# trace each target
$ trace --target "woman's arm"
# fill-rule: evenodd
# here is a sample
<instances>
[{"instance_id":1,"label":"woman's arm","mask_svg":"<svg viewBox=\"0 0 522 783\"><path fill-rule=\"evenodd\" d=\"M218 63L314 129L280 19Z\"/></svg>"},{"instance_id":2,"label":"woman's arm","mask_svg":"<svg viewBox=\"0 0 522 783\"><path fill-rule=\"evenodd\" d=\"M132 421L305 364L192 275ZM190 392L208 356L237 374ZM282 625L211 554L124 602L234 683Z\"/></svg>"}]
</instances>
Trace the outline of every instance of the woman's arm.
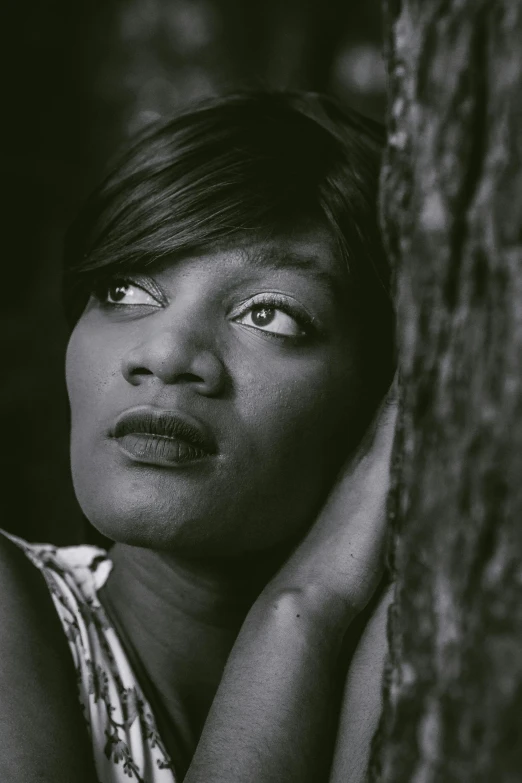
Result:
<instances>
[{"instance_id":1,"label":"woman's arm","mask_svg":"<svg viewBox=\"0 0 522 783\"><path fill-rule=\"evenodd\" d=\"M0 780L4 783L93 783L97 780L88 735L78 700L76 679L70 651L43 577L14 543L0 535Z\"/></svg>"},{"instance_id":2,"label":"woman's arm","mask_svg":"<svg viewBox=\"0 0 522 783\"><path fill-rule=\"evenodd\" d=\"M383 405L378 417L333 492L321 516L280 572L265 589L250 611L231 654L192 763L185 779L187 783L315 783L328 780L333 740L336 732L337 667L341 643L353 620L365 607L381 580L386 518L385 511L389 479L389 465L395 427L396 406L388 400ZM338 776L349 759L338 748L333 773ZM348 679L347 701L342 713L345 717L353 690ZM348 740L352 736L343 717Z\"/></svg>"},{"instance_id":3,"label":"woman's arm","mask_svg":"<svg viewBox=\"0 0 522 783\"><path fill-rule=\"evenodd\" d=\"M300 594L288 591L266 593L257 602L245 622L231 654L194 757L185 779L186 783L241 783L247 780L253 783L318 783L324 781L332 751L331 738L335 729L333 706L335 699L336 672L344 622L334 623L327 629Z\"/></svg>"}]
</instances>

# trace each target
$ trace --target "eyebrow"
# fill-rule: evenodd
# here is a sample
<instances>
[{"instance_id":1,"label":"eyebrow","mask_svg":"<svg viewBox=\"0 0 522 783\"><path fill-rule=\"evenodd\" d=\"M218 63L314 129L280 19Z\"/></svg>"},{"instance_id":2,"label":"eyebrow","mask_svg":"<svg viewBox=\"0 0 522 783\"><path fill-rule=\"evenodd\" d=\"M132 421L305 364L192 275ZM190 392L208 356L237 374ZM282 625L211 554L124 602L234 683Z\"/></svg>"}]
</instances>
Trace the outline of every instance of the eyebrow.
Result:
<instances>
[{"instance_id":1,"label":"eyebrow","mask_svg":"<svg viewBox=\"0 0 522 783\"><path fill-rule=\"evenodd\" d=\"M339 277L320 267L319 257L314 254L308 254L277 250L276 248L259 249L248 256L251 261L260 267L277 270L284 269L294 270L305 273L319 282L323 287L328 289L333 298L339 299L342 291L342 282Z\"/></svg>"}]
</instances>

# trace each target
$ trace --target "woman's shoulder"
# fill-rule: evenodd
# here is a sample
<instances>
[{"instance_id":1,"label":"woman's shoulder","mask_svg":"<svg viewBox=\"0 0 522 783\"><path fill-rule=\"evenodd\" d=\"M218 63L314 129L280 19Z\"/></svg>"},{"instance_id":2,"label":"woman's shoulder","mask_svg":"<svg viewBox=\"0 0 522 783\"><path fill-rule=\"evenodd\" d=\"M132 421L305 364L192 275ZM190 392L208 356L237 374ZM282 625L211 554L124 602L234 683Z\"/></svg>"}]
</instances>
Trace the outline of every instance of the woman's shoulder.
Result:
<instances>
[{"instance_id":1,"label":"woman's shoulder","mask_svg":"<svg viewBox=\"0 0 522 783\"><path fill-rule=\"evenodd\" d=\"M33 590L37 583L40 587L45 583L47 590L55 604L55 609L62 617L64 604L74 613L83 605L98 604L97 593L104 585L112 568L112 563L106 550L90 545L63 546L59 547L49 543L31 543L20 537L0 529L0 556L5 562L5 586L0 579L0 588L7 590L8 602L14 590L16 594L31 586ZM4 563L0 559L0 566L4 572ZM38 578L38 570L44 579Z\"/></svg>"},{"instance_id":2,"label":"woman's shoulder","mask_svg":"<svg viewBox=\"0 0 522 783\"><path fill-rule=\"evenodd\" d=\"M59 547L49 543L30 543L24 539L0 529L0 620L18 629L25 634L48 633L50 628L62 640L59 646L64 646L63 637L71 642L82 622L99 614L102 625L105 621L98 599L98 592L106 582L112 567L112 563L106 551L94 546L86 545ZM77 667L77 649L73 643L71 651Z\"/></svg>"},{"instance_id":3,"label":"woman's shoulder","mask_svg":"<svg viewBox=\"0 0 522 783\"><path fill-rule=\"evenodd\" d=\"M110 572L112 565L107 551L96 546L83 544L70 546L58 546L48 543L31 543L20 537L0 528L0 545L7 555L8 559L13 558L19 562L23 562L24 558L14 554L18 551L45 575L49 572L57 574L70 574L81 583L87 582L86 589L99 590L105 582Z\"/></svg>"},{"instance_id":4,"label":"woman's shoulder","mask_svg":"<svg viewBox=\"0 0 522 783\"><path fill-rule=\"evenodd\" d=\"M43 574L17 541L3 533L0 537L0 690L0 734L2 738L0 754L0 779L17 781L42 779L87 781L95 779L87 733L76 695L76 675L65 637Z\"/></svg>"},{"instance_id":5,"label":"woman's shoulder","mask_svg":"<svg viewBox=\"0 0 522 783\"><path fill-rule=\"evenodd\" d=\"M68 558L60 556L60 549L50 544L32 544L12 534L0 529L0 652L3 662L8 653L19 654L18 645L23 645L33 661L38 647L31 646L40 641L51 642L56 654L65 651L68 664L71 659L53 600L53 590L49 588L50 575L58 575L74 571L74 562L68 563ZM94 557L87 562L92 563Z\"/></svg>"},{"instance_id":6,"label":"woman's shoulder","mask_svg":"<svg viewBox=\"0 0 522 783\"><path fill-rule=\"evenodd\" d=\"M91 751L101 778L108 781L122 781L134 770L136 777L173 783L174 779L171 762L159 736L151 708L143 694L116 630L99 599L98 592L107 579L113 564L105 550L92 546L57 547L50 544L34 544L5 533L0 538L8 539L1 544L15 578L5 585L11 596L0 609L0 623L2 610L17 625L15 637L10 640L0 638L0 661L4 644L11 644L11 671L18 679L18 691L22 690L27 712L34 697L38 699L40 714L48 713L48 726L54 726L56 736L69 736L62 705L51 711L48 694L49 680L55 683L57 699L75 699L70 712L82 717L90 728L93 744ZM33 583L41 581L34 590L26 590L21 605L19 584L25 589L30 571ZM24 711L19 700L14 708L19 717ZM20 659L16 652L23 647L27 654ZM2 727L2 707L0 703L0 735ZM67 780L79 780L72 773ZM0 781L4 779L0 762ZM68 674L61 677L61 667ZM0 675L0 692L4 685ZM38 683L34 693L31 684ZM45 779L56 780L49 774ZM57 722L62 725L61 734Z\"/></svg>"},{"instance_id":7,"label":"woman's shoulder","mask_svg":"<svg viewBox=\"0 0 522 783\"><path fill-rule=\"evenodd\" d=\"M33 609L35 600L41 603L43 599L47 598L47 592L44 582L26 553L17 541L15 537L0 530L0 610L1 616L4 621L12 614L12 621L9 625L9 631L14 631L13 626L24 621L26 616L32 619L35 613ZM0 624L0 634L6 633L5 621ZM43 605L47 604L48 600L43 600Z\"/></svg>"},{"instance_id":8,"label":"woman's shoulder","mask_svg":"<svg viewBox=\"0 0 522 783\"><path fill-rule=\"evenodd\" d=\"M5 683L6 662L12 657L14 664L21 667L27 651L32 647L33 655L36 648L34 645L45 639L54 641L53 636L58 641L62 636L51 597L44 578L23 549L11 536L1 533L0 538L0 654L4 665L0 669L0 685Z\"/></svg>"}]
</instances>

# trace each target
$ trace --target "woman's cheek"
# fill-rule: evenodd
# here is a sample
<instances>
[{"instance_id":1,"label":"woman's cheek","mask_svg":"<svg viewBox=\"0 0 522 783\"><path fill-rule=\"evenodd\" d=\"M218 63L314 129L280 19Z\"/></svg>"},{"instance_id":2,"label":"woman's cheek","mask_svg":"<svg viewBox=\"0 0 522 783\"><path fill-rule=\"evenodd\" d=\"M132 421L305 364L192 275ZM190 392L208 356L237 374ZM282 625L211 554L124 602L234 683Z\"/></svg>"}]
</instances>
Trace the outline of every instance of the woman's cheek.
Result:
<instances>
[{"instance_id":1,"label":"woman's cheek","mask_svg":"<svg viewBox=\"0 0 522 783\"><path fill-rule=\"evenodd\" d=\"M330 372L327 365L312 362L305 368L289 361L285 372L264 371L252 370L242 380L242 386L237 396L241 408L240 417L252 427L256 429L260 440L265 443L266 450L274 454L279 450L282 459L290 451L305 448L323 448L333 446L332 439L346 439L346 428L352 415L349 399L349 378L336 376Z\"/></svg>"},{"instance_id":2,"label":"woman's cheek","mask_svg":"<svg viewBox=\"0 0 522 783\"><path fill-rule=\"evenodd\" d=\"M94 432L105 419L105 402L108 398L107 393L119 375L118 371L117 352L108 338L102 339L98 331L93 332L80 321L69 339L66 355L66 382L71 412L72 438L77 437L84 428Z\"/></svg>"}]
</instances>

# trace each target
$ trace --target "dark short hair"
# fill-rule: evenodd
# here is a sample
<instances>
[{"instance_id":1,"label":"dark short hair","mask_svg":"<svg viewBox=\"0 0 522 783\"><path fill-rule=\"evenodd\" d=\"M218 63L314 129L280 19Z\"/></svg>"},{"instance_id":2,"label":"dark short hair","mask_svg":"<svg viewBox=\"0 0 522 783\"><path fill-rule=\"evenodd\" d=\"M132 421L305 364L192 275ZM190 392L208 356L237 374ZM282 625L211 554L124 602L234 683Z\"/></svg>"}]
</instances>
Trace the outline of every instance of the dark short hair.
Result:
<instances>
[{"instance_id":1,"label":"dark short hair","mask_svg":"<svg viewBox=\"0 0 522 783\"><path fill-rule=\"evenodd\" d=\"M393 361L393 310L389 294L389 269L379 230L377 205L380 164L385 138L384 127L352 110L341 110L332 99L314 93L248 92L209 100L147 130L138 138L88 201L66 235L63 293L66 316L72 326L80 316L95 282L101 277L149 265L167 256L174 258L250 235L256 239L273 236L301 223L314 222L328 227L349 270L373 348L372 363L380 357L380 375L389 379Z\"/></svg>"}]
</instances>

